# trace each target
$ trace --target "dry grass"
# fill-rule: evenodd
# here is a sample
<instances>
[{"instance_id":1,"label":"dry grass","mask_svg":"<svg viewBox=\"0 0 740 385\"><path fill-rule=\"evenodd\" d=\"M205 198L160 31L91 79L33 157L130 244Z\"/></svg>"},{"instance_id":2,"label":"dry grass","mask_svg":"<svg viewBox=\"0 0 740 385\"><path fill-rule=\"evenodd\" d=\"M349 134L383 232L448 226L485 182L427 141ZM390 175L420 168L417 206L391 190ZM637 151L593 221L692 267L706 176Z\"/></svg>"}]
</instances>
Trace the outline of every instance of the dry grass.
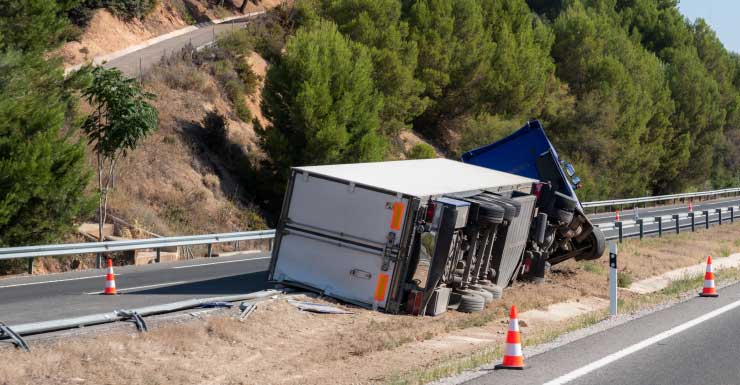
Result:
<instances>
[{"instance_id":1,"label":"dry grass","mask_svg":"<svg viewBox=\"0 0 740 385\"><path fill-rule=\"evenodd\" d=\"M505 293L505 299L496 301L483 312L476 314L447 313L435 318L427 317L395 316L352 308L353 315L318 315L301 312L281 300L262 304L246 322L240 322L231 316L221 316L178 324L168 324L142 335L117 331L108 336L86 337L32 346L33 350L29 356L9 349L0 351L4 370L0 371L0 384L73 384L84 383L107 384L354 384L379 383L420 384L489 362L498 358L506 327L506 309L514 302L523 311L582 297L606 297L606 268L597 268L603 263L567 262L554 268L546 283L539 285L517 283ZM734 241L740 234L740 225L729 225L696 235L688 234L643 242L630 241L623 244L620 261L631 266L633 276L642 277L650 274L638 272L637 266L656 266L656 272L696 263L706 254L727 246L730 252L740 251L740 245ZM596 311L567 321L523 326L524 342L528 345L546 342L565 332L592 324L604 318L604 311ZM643 296L622 292L621 310L631 311L675 298L680 293L700 287L701 280L678 281L661 292ZM740 270L724 270L717 276L722 280L739 280Z\"/></svg>"},{"instance_id":2,"label":"dry grass","mask_svg":"<svg viewBox=\"0 0 740 385\"><path fill-rule=\"evenodd\" d=\"M145 87L159 98L154 102L160 113L160 130L142 143L140 147L120 163L115 189L111 197L110 206L114 212L131 222L135 222L149 230L164 235L220 232L266 228L266 224L250 201L242 179L248 171L243 164L234 164L203 144L201 122L207 111L217 111L226 116L232 115L230 105L223 96L213 76L193 65L176 60L171 63L154 68L145 80ZM259 157L254 132L250 124L227 118L228 129L225 141L231 151L241 152L247 157Z\"/></svg>"}]
</instances>

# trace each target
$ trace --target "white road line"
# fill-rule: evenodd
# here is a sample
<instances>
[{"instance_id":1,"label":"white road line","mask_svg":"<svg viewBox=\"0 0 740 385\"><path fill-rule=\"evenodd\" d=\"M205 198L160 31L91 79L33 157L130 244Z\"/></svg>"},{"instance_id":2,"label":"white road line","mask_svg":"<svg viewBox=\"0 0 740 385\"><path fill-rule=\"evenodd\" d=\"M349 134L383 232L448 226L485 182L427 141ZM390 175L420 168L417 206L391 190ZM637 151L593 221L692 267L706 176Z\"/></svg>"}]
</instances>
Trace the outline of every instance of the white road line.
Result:
<instances>
[{"instance_id":1,"label":"white road line","mask_svg":"<svg viewBox=\"0 0 740 385\"><path fill-rule=\"evenodd\" d=\"M267 257L261 257L245 259L233 260L227 261L223 261L207 263L192 265L180 266L172 267L172 269L180 269L193 268L214 265L221 264L232 263L257 260L270 259L271 257L269 256Z\"/></svg>"},{"instance_id":2,"label":"white road line","mask_svg":"<svg viewBox=\"0 0 740 385\"><path fill-rule=\"evenodd\" d=\"M174 282L170 282L150 285L141 286L126 288L119 288L115 291L120 292L135 290L151 288L158 287L176 285L186 283L188 283L188 281L178 281ZM84 294L92 295L101 294L104 292L102 291L99 291L95 292L89 292Z\"/></svg>"},{"instance_id":3,"label":"white road line","mask_svg":"<svg viewBox=\"0 0 740 385\"><path fill-rule=\"evenodd\" d=\"M25 283L0 286L0 289L5 288L17 287L33 285L52 283L71 281L83 280L88 279L105 277L107 275L95 275L97 276L92 276L73 278L53 280L48 281L44 281Z\"/></svg>"},{"instance_id":4,"label":"white road line","mask_svg":"<svg viewBox=\"0 0 740 385\"><path fill-rule=\"evenodd\" d=\"M740 306L740 299L713 311L670 329L666 331L609 355L587 365L572 371L560 377L554 379L542 385L556 385L565 384L581 377L593 371L659 342L663 340L709 320Z\"/></svg>"}]
</instances>

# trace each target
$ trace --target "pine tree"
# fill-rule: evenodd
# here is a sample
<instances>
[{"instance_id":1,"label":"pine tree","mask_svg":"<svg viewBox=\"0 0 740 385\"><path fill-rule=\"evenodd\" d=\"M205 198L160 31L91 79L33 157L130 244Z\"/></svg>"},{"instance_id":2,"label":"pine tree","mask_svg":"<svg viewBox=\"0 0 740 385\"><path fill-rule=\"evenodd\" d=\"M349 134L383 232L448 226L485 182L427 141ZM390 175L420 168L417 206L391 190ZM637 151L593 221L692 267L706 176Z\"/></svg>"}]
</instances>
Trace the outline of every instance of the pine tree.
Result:
<instances>
[{"instance_id":1,"label":"pine tree","mask_svg":"<svg viewBox=\"0 0 740 385\"><path fill-rule=\"evenodd\" d=\"M76 219L89 213L92 207L84 192L90 175L84 160L84 145L66 127L66 113L73 103L66 91L61 70L58 66L48 63L39 56L11 51L0 54L0 145L0 246L16 246L48 243L56 240L70 230Z\"/></svg>"},{"instance_id":2,"label":"pine tree","mask_svg":"<svg viewBox=\"0 0 740 385\"><path fill-rule=\"evenodd\" d=\"M280 196L291 166L318 164L362 162L383 160L386 150L386 140L378 133L380 124L379 113L383 105L382 97L376 90L372 79L373 69L370 56L365 48L341 35L333 23L323 21L301 29L287 42L284 56L267 73L261 108L271 125L260 131L261 143L270 160L264 165L273 178L272 190L275 196Z\"/></svg>"}]
</instances>

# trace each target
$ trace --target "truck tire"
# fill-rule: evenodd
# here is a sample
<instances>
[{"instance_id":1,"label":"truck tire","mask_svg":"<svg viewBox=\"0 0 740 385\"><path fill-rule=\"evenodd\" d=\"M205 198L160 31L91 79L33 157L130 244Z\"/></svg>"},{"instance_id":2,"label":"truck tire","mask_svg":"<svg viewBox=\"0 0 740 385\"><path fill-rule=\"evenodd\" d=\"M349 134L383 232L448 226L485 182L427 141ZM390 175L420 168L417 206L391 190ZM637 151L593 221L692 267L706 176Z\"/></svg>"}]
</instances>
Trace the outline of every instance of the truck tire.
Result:
<instances>
[{"instance_id":1,"label":"truck tire","mask_svg":"<svg viewBox=\"0 0 740 385\"><path fill-rule=\"evenodd\" d=\"M469 290L474 294L479 295L484 298L485 305L492 302L494 298L491 292L485 290L481 288L477 288Z\"/></svg>"},{"instance_id":2,"label":"truck tire","mask_svg":"<svg viewBox=\"0 0 740 385\"><path fill-rule=\"evenodd\" d=\"M466 293L466 294L461 295L459 305L457 310L464 313L468 313L479 312L483 310L485 306L485 301L483 297L475 294L470 294Z\"/></svg>"},{"instance_id":3,"label":"truck tire","mask_svg":"<svg viewBox=\"0 0 740 385\"><path fill-rule=\"evenodd\" d=\"M491 284L492 285L486 285L482 286L482 289L490 293L491 293L493 299L498 299L502 298L503 294L503 290L500 286Z\"/></svg>"},{"instance_id":4,"label":"truck tire","mask_svg":"<svg viewBox=\"0 0 740 385\"><path fill-rule=\"evenodd\" d=\"M600 258L603 254L605 250L605 245L606 241L603 232L597 227L593 227L592 231L587 240L592 246L585 254L584 252L582 259L592 260Z\"/></svg>"}]
</instances>

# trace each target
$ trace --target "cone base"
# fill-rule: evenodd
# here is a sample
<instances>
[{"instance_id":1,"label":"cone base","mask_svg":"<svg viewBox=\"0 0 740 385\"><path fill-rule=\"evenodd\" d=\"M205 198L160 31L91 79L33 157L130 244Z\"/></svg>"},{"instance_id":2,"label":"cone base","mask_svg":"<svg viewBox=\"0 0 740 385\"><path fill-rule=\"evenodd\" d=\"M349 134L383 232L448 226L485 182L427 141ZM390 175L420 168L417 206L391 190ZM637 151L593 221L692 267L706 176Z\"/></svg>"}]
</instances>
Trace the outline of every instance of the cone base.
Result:
<instances>
[{"instance_id":1,"label":"cone base","mask_svg":"<svg viewBox=\"0 0 740 385\"><path fill-rule=\"evenodd\" d=\"M712 294L703 293L699 293L699 296L702 297L718 297L719 295L718 293Z\"/></svg>"},{"instance_id":2,"label":"cone base","mask_svg":"<svg viewBox=\"0 0 740 385\"><path fill-rule=\"evenodd\" d=\"M513 370L522 370L526 367L524 366L509 366L501 364L497 364L496 366L495 364L494 370L506 369Z\"/></svg>"}]
</instances>

